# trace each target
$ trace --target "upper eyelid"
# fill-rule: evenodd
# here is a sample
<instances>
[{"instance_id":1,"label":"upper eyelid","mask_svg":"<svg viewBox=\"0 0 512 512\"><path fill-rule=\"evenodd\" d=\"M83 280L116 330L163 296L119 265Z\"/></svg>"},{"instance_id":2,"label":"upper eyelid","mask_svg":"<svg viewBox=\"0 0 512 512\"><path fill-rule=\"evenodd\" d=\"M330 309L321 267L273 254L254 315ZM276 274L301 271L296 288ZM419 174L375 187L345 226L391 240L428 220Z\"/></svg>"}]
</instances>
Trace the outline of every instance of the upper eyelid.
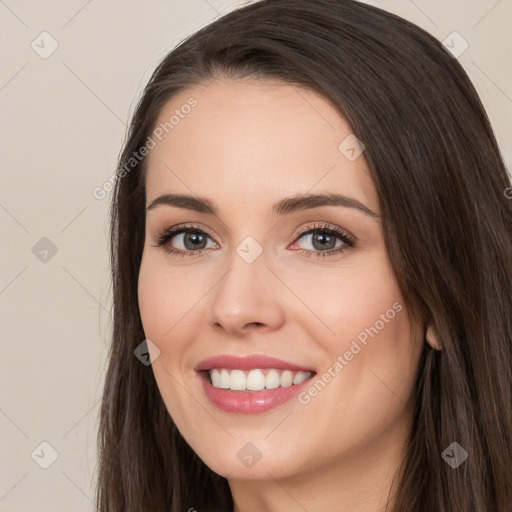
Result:
<instances>
[{"instance_id":1,"label":"upper eyelid","mask_svg":"<svg viewBox=\"0 0 512 512\"><path fill-rule=\"evenodd\" d=\"M336 231L340 231L344 234L346 234L348 238L355 239L355 237L345 229L334 224L330 223L326 221L315 221L312 223L316 225L312 226L305 226L298 231L294 236L297 237L304 234L308 233L312 231L328 230Z\"/></svg>"}]
</instances>

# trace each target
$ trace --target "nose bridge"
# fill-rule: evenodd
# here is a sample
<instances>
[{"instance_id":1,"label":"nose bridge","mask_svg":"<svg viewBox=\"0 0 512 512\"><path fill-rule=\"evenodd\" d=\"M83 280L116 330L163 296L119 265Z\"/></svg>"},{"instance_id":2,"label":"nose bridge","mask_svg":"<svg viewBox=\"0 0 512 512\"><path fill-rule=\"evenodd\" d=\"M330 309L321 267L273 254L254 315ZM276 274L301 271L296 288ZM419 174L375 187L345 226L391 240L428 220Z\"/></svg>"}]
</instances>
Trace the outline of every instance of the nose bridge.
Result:
<instances>
[{"instance_id":1,"label":"nose bridge","mask_svg":"<svg viewBox=\"0 0 512 512\"><path fill-rule=\"evenodd\" d=\"M228 269L225 275L218 283L212 295L211 316L211 322L219 324L227 330L239 330L250 324L264 324L273 328L277 328L283 317L278 291L271 281L276 279L267 267L268 261L267 253L259 243L252 237L247 237L235 247L228 259Z\"/></svg>"}]
</instances>

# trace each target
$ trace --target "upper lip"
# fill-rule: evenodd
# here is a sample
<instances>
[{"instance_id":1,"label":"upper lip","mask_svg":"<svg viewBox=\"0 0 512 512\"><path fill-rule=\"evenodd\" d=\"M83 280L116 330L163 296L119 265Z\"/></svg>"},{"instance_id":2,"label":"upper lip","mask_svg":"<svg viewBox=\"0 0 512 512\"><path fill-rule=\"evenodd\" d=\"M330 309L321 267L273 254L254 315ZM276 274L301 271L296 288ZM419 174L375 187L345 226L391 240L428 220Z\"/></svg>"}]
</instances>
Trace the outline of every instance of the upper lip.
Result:
<instances>
[{"instance_id":1,"label":"upper lip","mask_svg":"<svg viewBox=\"0 0 512 512\"><path fill-rule=\"evenodd\" d=\"M227 369L239 369L243 370L260 369L272 368L289 370L294 371L308 371L315 372L312 369L296 364L279 359L263 355L255 354L242 357L230 355L226 354L207 358L198 363L194 369L197 371L203 371L216 368Z\"/></svg>"}]
</instances>

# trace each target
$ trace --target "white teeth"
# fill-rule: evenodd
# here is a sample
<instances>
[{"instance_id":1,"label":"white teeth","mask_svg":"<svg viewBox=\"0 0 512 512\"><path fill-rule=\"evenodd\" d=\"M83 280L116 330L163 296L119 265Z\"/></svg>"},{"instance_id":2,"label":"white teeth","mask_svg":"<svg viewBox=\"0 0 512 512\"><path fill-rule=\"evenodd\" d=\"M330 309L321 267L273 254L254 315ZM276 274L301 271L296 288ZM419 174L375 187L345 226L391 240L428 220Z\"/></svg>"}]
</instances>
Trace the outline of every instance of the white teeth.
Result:
<instances>
[{"instance_id":1,"label":"white teeth","mask_svg":"<svg viewBox=\"0 0 512 512\"><path fill-rule=\"evenodd\" d=\"M246 376L242 370L232 370L230 376L230 381L229 379L230 386L229 386L231 390L246 390Z\"/></svg>"},{"instance_id":2,"label":"white teeth","mask_svg":"<svg viewBox=\"0 0 512 512\"><path fill-rule=\"evenodd\" d=\"M293 380L294 374L289 370L285 370L282 374L280 378L280 383L281 387L288 387L292 385L293 384Z\"/></svg>"},{"instance_id":3,"label":"white teeth","mask_svg":"<svg viewBox=\"0 0 512 512\"><path fill-rule=\"evenodd\" d=\"M225 369L211 369L209 373L212 385L217 388L241 391L247 390L252 391L260 391L266 389L275 389L279 387L286 387L299 384L308 379L313 373L301 371L295 372L289 370L285 370L280 374L281 370L275 369L271 369L267 371L266 375L259 369L255 369L248 372L235 369L231 370Z\"/></svg>"},{"instance_id":4,"label":"white teeth","mask_svg":"<svg viewBox=\"0 0 512 512\"><path fill-rule=\"evenodd\" d=\"M272 369L267 373L266 378L266 386L265 384L266 389L274 389L280 386L280 377L278 372L274 369Z\"/></svg>"},{"instance_id":5,"label":"white teeth","mask_svg":"<svg viewBox=\"0 0 512 512\"><path fill-rule=\"evenodd\" d=\"M219 387L221 388L228 389L230 384L230 374L228 370L223 369L220 374L220 378Z\"/></svg>"},{"instance_id":6,"label":"white teeth","mask_svg":"<svg viewBox=\"0 0 512 512\"><path fill-rule=\"evenodd\" d=\"M214 369L209 372L209 373L212 384L215 387L220 388L220 373L218 369Z\"/></svg>"},{"instance_id":7,"label":"white teeth","mask_svg":"<svg viewBox=\"0 0 512 512\"><path fill-rule=\"evenodd\" d=\"M266 384L266 379L264 375L261 370L257 369L250 372L246 380L246 389L253 391L259 391L264 389Z\"/></svg>"},{"instance_id":8,"label":"white teeth","mask_svg":"<svg viewBox=\"0 0 512 512\"><path fill-rule=\"evenodd\" d=\"M312 373L308 372L298 371L293 378L293 384L296 385L301 383L305 381L311 374Z\"/></svg>"},{"instance_id":9,"label":"white teeth","mask_svg":"<svg viewBox=\"0 0 512 512\"><path fill-rule=\"evenodd\" d=\"M228 371L224 369L222 370L215 369L209 373L212 381L212 383L215 387L225 389L229 389L230 385L230 376Z\"/></svg>"}]
</instances>

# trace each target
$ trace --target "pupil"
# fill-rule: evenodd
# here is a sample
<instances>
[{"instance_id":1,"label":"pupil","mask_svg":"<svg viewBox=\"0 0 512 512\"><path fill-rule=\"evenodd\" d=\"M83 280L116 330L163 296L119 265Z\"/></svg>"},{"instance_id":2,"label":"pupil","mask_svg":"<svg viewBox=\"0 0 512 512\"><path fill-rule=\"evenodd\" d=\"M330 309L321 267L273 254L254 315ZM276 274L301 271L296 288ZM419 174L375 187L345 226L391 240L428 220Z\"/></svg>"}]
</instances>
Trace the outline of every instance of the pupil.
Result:
<instances>
[{"instance_id":1,"label":"pupil","mask_svg":"<svg viewBox=\"0 0 512 512\"><path fill-rule=\"evenodd\" d=\"M184 242L187 249L190 249L195 250L204 248L204 246L199 246L200 244L205 242L203 235L200 233L194 232L190 232L185 234ZM191 247L187 246L187 242L191 242Z\"/></svg>"},{"instance_id":2,"label":"pupil","mask_svg":"<svg viewBox=\"0 0 512 512\"><path fill-rule=\"evenodd\" d=\"M315 249L321 249L328 250L334 248L334 246L331 242L335 242L335 238L330 235L326 234L318 233L313 235L313 244L315 247ZM317 246L315 245L317 241L321 245ZM329 246L329 242L330 244L332 246ZM328 247L325 246L327 245Z\"/></svg>"}]
</instances>

